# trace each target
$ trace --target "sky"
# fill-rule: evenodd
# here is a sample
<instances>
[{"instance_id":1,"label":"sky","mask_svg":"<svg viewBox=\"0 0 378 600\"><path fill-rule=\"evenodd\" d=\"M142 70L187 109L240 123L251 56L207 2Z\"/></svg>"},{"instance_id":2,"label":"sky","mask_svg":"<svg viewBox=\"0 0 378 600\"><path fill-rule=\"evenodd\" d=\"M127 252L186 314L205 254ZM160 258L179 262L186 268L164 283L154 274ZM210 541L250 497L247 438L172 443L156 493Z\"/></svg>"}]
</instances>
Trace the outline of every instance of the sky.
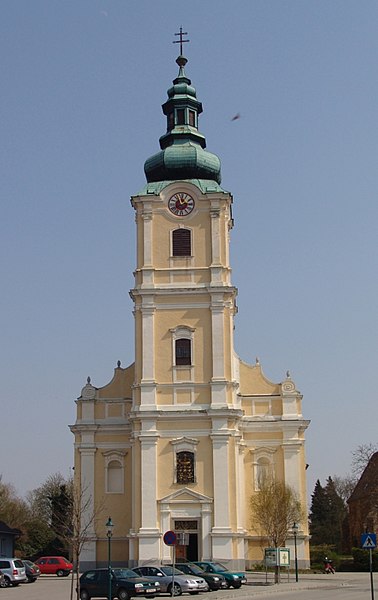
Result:
<instances>
[{"instance_id":1,"label":"sky","mask_svg":"<svg viewBox=\"0 0 378 600\"><path fill-rule=\"evenodd\" d=\"M238 314L235 321L235 349L242 359L253 364L258 356L266 377L275 382L284 380L287 369L303 396L303 416L312 421L306 436L309 495L317 479L350 473L351 453L360 444L377 442L378 284L377 270L378 176L378 2L367 0L190 0L2 0L0 28L1 83L0 114L0 401L1 405L0 474L21 496L42 484L50 474L72 475L74 439L68 427L75 422L76 400L89 375L97 388L107 384L119 359L125 367L134 361L132 302L129 297L135 264L135 221L129 198L144 187L143 161L159 150L158 139L166 129L161 107L177 71L178 46L171 44L181 25L191 42L184 45L188 72L204 108L199 127L206 137L208 149L222 159L222 186L233 194L235 226L231 236L232 279L238 290Z\"/></svg>"}]
</instances>

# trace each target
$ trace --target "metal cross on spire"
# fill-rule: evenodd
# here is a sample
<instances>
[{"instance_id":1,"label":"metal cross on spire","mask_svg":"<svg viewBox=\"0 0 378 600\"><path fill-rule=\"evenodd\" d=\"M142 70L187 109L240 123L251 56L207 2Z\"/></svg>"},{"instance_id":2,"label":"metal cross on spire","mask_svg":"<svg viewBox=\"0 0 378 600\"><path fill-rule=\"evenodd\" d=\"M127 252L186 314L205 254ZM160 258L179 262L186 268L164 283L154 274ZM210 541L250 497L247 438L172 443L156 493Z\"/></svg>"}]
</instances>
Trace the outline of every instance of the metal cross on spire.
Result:
<instances>
[{"instance_id":1,"label":"metal cross on spire","mask_svg":"<svg viewBox=\"0 0 378 600\"><path fill-rule=\"evenodd\" d=\"M191 40L187 39L185 40L184 41L183 36L188 35L187 32L183 32L182 29L182 27L180 27L180 29L179 33L175 33L174 35L176 36L180 36L180 39L178 40L174 40L173 43L180 43L180 55L184 54L183 53L183 43L189 42Z\"/></svg>"}]
</instances>

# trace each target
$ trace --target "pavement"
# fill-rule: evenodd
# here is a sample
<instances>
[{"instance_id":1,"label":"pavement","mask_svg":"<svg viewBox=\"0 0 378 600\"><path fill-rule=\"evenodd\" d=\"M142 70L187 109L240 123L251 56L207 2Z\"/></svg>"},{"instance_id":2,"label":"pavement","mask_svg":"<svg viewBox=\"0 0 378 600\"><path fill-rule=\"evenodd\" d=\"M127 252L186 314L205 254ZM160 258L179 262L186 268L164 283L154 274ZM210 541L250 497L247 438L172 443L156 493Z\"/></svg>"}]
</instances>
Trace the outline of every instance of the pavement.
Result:
<instances>
[{"instance_id":1,"label":"pavement","mask_svg":"<svg viewBox=\"0 0 378 600\"><path fill-rule=\"evenodd\" d=\"M295 579L295 574L282 572L279 585L274 583L274 574L270 573L266 574L261 572L247 572L247 584L243 585L240 589L231 589L227 590L227 599L241 600L253 596L272 594L295 591L317 589L321 588L328 589L339 589L352 586L354 582L364 580L368 581L369 573L341 573L329 574L307 573L298 575L298 583ZM225 594L223 590L216 592L212 592L209 600L218 600L225 599Z\"/></svg>"}]
</instances>

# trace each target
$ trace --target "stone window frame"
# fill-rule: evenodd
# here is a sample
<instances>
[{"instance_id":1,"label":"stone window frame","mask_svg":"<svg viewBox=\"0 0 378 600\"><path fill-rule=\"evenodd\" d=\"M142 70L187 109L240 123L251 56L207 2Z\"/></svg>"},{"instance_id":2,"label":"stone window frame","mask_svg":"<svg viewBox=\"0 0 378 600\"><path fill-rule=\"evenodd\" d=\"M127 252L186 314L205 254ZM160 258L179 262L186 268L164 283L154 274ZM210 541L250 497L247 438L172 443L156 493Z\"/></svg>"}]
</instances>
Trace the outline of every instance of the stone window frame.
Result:
<instances>
[{"instance_id":1,"label":"stone window frame","mask_svg":"<svg viewBox=\"0 0 378 600\"><path fill-rule=\"evenodd\" d=\"M262 447L256 448L253 452L253 486L255 491L260 491L260 476L259 472L262 467L268 472L267 474L274 479L275 477L275 459L276 449L269 447Z\"/></svg>"},{"instance_id":2,"label":"stone window frame","mask_svg":"<svg viewBox=\"0 0 378 600\"><path fill-rule=\"evenodd\" d=\"M192 438L182 437L171 441L173 448L173 480L175 484L184 486L188 485L192 485L197 483L196 467L196 454L197 450L198 440ZM177 481L177 470L178 466L177 457L180 452L190 452L193 456L193 481L186 483L181 483Z\"/></svg>"},{"instance_id":3,"label":"stone window frame","mask_svg":"<svg viewBox=\"0 0 378 600\"><path fill-rule=\"evenodd\" d=\"M114 450L110 451L104 452L103 453L105 464L104 468L105 470L104 476L105 492L107 494L124 494L125 486L125 457L127 452L123 451ZM115 491L109 490L109 468L112 463L118 463L120 471L121 479L120 484L120 490Z\"/></svg>"},{"instance_id":4,"label":"stone window frame","mask_svg":"<svg viewBox=\"0 0 378 600\"><path fill-rule=\"evenodd\" d=\"M172 337L172 362L173 368L178 369L182 369L193 368L194 364L194 337L195 329L184 325L182 325L170 330ZM191 353L190 358L190 363L183 365L176 365L176 341L180 339L185 339L190 340L190 349Z\"/></svg>"}]
</instances>

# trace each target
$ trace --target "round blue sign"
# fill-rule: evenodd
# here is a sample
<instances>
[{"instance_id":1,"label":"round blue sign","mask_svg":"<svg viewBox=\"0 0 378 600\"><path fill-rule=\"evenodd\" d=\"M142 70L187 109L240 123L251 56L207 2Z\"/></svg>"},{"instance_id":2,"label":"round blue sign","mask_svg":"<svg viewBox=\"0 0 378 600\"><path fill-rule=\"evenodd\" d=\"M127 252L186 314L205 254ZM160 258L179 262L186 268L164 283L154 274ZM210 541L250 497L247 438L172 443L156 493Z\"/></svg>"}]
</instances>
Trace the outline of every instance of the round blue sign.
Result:
<instances>
[{"instance_id":1,"label":"round blue sign","mask_svg":"<svg viewBox=\"0 0 378 600\"><path fill-rule=\"evenodd\" d=\"M177 540L177 539L176 535L174 531L168 531L164 534L163 539L164 543L167 545L175 545Z\"/></svg>"}]
</instances>

